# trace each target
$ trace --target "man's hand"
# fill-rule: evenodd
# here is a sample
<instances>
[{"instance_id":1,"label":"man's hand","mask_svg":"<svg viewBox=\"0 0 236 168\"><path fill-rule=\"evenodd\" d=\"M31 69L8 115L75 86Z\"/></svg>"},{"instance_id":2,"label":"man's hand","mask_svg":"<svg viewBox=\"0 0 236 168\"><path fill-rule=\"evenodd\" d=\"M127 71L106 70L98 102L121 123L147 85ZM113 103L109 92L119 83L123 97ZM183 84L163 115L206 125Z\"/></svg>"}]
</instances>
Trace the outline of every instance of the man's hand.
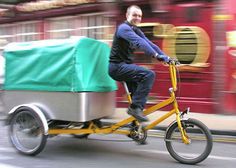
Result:
<instances>
[{"instance_id":1,"label":"man's hand","mask_svg":"<svg viewBox=\"0 0 236 168\"><path fill-rule=\"evenodd\" d=\"M170 58L168 64L180 65L179 64L181 63L175 58Z\"/></svg>"},{"instance_id":2,"label":"man's hand","mask_svg":"<svg viewBox=\"0 0 236 168\"><path fill-rule=\"evenodd\" d=\"M180 64L178 60L175 58L170 58L169 56L165 55L156 55L157 60L170 64L176 64L174 65Z\"/></svg>"},{"instance_id":3,"label":"man's hand","mask_svg":"<svg viewBox=\"0 0 236 168\"><path fill-rule=\"evenodd\" d=\"M157 55L156 57L158 61L162 61L166 63L170 63L169 62L171 58L169 56L163 55Z\"/></svg>"}]
</instances>

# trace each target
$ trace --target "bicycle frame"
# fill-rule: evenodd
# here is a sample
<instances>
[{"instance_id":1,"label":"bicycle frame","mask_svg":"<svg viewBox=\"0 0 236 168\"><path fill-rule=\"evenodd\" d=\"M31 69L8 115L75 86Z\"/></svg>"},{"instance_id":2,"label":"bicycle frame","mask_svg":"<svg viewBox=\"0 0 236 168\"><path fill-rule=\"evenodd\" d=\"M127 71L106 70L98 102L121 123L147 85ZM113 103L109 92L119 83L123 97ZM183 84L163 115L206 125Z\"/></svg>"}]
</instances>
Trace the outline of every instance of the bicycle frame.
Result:
<instances>
[{"instance_id":1,"label":"bicycle frame","mask_svg":"<svg viewBox=\"0 0 236 168\"><path fill-rule=\"evenodd\" d=\"M180 111L179 110L177 101L175 96L175 92L177 89L177 85L176 68L174 63L170 63L172 64L169 64L169 69L172 87L169 89L170 95L171 96L167 99L149 108L148 108L144 111L144 115L148 115L168 105L173 104L173 109L168 112L151 123L145 126L143 130L147 130L151 129L166 119L175 114L176 114L176 121L178 125L178 127L181 133L182 139L185 144L189 144L190 142L182 126L181 121ZM85 129L72 129L68 128L64 129L49 129L48 133L51 134L90 134L94 133L99 134L107 134L112 133L129 135L131 131L127 130L119 130L119 128L124 126L134 121L138 124L139 124L134 117L130 117L128 118L123 120L110 126L106 127L99 128L98 126L91 121L89 127ZM133 102L132 101L130 94L129 94L127 86L125 86L125 89L127 93L129 103Z\"/></svg>"}]
</instances>

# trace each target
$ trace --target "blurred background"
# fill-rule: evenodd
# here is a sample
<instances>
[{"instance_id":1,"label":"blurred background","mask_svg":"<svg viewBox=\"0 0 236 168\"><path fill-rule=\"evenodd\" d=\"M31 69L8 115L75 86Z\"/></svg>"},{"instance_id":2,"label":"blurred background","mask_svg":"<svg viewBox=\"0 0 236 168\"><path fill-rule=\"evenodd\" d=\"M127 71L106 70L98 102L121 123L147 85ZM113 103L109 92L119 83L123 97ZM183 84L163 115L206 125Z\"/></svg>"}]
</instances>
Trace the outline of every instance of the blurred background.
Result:
<instances>
[{"instance_id":1,"label":"blurred background","mask_svg":"<svg viewBox=\"0 0 236 168\"><path fill-rule=\"evenodd\" d=\"M34 41L48 39L59 39L70 38L76 36L84 36L97 39L111 45L116 26L124 21L127 7L134 4L140 6L143 11L143 17L142 22L139 26L144 32L149 39L159 46L168 55L179 60L182 64L179 67L179 90L178 97L180 109L190 106L192 111L202 113L225 114L236 114L236 8L236 1L232 0L0 0L0 88L2 88L4 77L4 59L2 55L5 45L12 42L19 42ZM141 51L136 51L134 55L134 59L136 63L154 70L157 75L156 82L149 97L148 105L151 105L168 97L169 79L168 68L155 60L146 56ZM119 89L116 97L117 107L128 107L125 94L122 86L118 83ZM0 96L0 112L2 106Z\"/></svg>"}]
</instances>

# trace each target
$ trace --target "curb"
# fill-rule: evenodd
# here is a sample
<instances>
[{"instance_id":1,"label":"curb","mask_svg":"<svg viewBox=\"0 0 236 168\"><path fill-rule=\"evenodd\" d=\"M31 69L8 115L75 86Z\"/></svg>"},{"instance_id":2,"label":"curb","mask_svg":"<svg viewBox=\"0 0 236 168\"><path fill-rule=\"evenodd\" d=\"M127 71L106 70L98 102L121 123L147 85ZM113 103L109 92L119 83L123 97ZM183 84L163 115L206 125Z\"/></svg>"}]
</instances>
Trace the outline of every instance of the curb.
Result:
<instances>
[{"instance_id":1,"label":"curb","mask_svg":"<svg viewBox=\"0 0 236 168\"><path fill-rule=\"evenodd\" d=\"M218 130L210 129L211 134L213 135L228 136L235 136L236 138L236 131L232 130ZM160 130L164 131L168 128L166 127L157 126L153 128L156 130Z\"/></svg>"},{"instance_id":2,"label":"curb","mask_svg":"<svg viewBox=\"0 0 236 168\"><path fill-rule=\"evenodd\" d=\"M235 136L236 138L236 131L231 130L233 131L227 130L210 130L213 135L229 136Z\"/></svg>"},{"instance_id":3,"label":"curb","mask_svg":"<svg viewBox=\"0 0 236 168\"><path fill-rule=\"evenodd\" d=\"M236 131L234 130L219 130L209 129L212 135L225 136L232 136L236 138ZM153 129L153 130L166 131L167 127L168 126L155 126ZM114 122L102 122L106 125L110 125L116 123ZM123 127L128 127L127 125Z\"/></svg>"},{"instance_id":4,"label":"curb","mask_svg":"<svg viewBox=\"0 0 236 168\"><path fill-rule=\"evenodd\" d=\"M231 136L236 137L236 131L234 130L219 130L211 129L209 128L211 133L213 134L211 135L227 136ZM165 131L167 128L167 126L156 126L152 129L154 130L158 130ZM4 114L0 112L0 122L3 121L3 123L6 119L6 115L4 115ZM107 121L107 118L106 120L105 118L106 121L103 121L104 126L105 125L109 125L117 123L115 121L111 122ZM124 126L124 127L128 127L126 126L128 125Z\"/></svg>"}]
</instances>

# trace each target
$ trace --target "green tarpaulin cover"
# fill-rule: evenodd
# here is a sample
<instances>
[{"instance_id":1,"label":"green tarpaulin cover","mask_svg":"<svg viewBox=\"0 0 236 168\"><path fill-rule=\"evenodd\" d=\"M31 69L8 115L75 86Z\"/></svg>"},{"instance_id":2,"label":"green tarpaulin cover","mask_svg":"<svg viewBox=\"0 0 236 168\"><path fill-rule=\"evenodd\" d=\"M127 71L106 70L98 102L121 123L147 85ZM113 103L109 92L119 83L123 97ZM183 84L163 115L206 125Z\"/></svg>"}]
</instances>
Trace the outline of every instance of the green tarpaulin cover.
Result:
<instances>
[{"instance_id":1,"label":"green tarpaulin cover","mask_svg":"<svg viewBox=\"0 0 236 168\"><path fill-rule=\"evenodd\" d=\"M110 50L108 45L98 40L87 38L76 39L48 40L18 43L11 43L7 45L4 51L4 56L6 60L4 90L26 90L49 91L59 91L78 92L85 91L102 92L113 91L117 89L115 81L108 76L108 62Z\"/></svg>"}]
</instances>

